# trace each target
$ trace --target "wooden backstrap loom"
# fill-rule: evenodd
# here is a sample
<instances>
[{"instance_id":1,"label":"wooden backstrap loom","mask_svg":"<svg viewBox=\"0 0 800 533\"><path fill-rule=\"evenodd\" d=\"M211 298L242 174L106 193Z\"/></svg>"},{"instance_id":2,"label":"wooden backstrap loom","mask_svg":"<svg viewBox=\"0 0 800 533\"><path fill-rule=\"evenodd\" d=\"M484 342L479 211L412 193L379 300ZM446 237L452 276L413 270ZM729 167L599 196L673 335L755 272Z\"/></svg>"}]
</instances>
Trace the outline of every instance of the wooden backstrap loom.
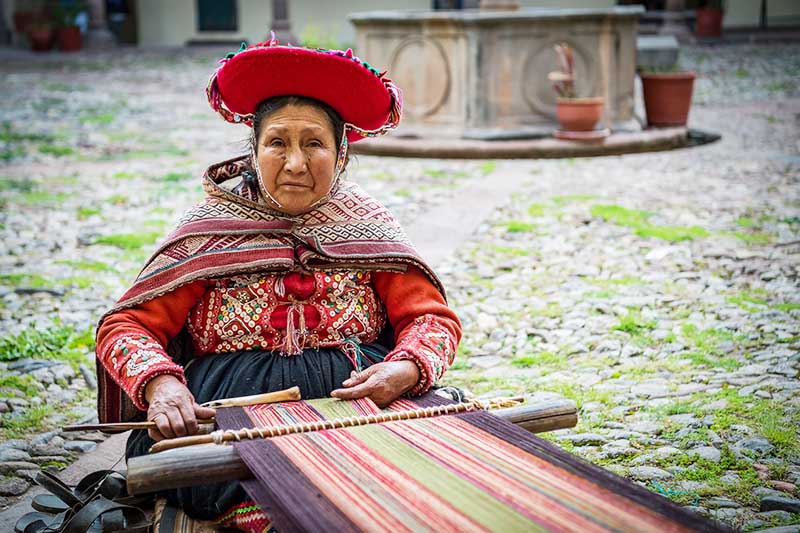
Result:
<instances>
[{"instance_id":1,"label":"wooden backstrap loom","mask_svg":"<svg viewBox=\"0 0 800 533\"><path fill-rule=\"evenodd\" d=\"M430 393L413 401L399 399L382 411L367 399L348 401L325 399L218 408L215 419L220 429L209 435L162 441L150 455L128 460L128 492L136 494L236 479L269 515L278 531L673 531L718 531L717 526L680 508L666 499L601 468L588 463L529 433L571 427L577 423L576 407L567 401L486 411L497 404L471 402L456 405Z\"/></svg>"}]
</instances>

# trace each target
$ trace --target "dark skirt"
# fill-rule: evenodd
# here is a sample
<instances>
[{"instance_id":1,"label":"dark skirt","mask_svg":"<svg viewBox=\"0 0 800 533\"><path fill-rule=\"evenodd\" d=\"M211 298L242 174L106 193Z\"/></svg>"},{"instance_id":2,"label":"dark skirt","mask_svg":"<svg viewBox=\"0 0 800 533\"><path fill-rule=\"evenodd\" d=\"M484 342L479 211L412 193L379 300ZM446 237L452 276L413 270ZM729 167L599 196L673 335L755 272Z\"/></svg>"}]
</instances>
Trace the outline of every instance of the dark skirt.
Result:
<instances>
[{"instance_id":1,"label":"dark skirt","mask_svg":"<svg viewBox=\"0 0 800 533\"><path fill-rule=\"evenodd\" d=\"M285 357L273 352L246 351L200 357L194 360L184 369L189 388L198 403L219 399L237 397L275 391L298 386L304 399L328 397L331 391L340 387L343 381L348 379L353 368L352 364L339 349L306 349L301 355ZM215 519L235 505L250 499L238 482L226 482L166 491L162 494L172 504L184 510L189 516L200 519ZM126 458L145 455L154 442L144 430L132 432L127 443ZM365 367L382 359L389 351L379 344L365 344L360 347L363 355L361 359Z\"/></svg>"}]
</instances>

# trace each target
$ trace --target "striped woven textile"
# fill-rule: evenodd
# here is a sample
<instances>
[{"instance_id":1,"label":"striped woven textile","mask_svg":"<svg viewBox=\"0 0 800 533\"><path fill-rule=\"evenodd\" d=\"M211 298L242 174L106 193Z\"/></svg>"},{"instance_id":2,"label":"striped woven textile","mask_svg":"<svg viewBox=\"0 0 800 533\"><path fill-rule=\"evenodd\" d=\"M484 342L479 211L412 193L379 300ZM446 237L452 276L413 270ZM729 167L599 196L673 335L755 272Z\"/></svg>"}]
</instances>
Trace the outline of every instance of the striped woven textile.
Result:
<instances>
[{"instance_id":1,"label":"striped woven textile","mask_svg":"<svg viewBox=\"0 0 800 533\"><path fill-rule=\"evenodd\" d=\"M277 531L503 531L615 531L648 532L718 531L712 523L685 511L663 497L576 457L487 412L477 412L305 433L235 443L236 449L256 478L242 483L247 491L272 519ZM344 401L323 399L299 402L219 409L216 418L222 429L275 426L382 412L371 400ZM446 403L430 393L414 401L398 400L388 407L389 412Z\"/></svg>"}]
</instances>

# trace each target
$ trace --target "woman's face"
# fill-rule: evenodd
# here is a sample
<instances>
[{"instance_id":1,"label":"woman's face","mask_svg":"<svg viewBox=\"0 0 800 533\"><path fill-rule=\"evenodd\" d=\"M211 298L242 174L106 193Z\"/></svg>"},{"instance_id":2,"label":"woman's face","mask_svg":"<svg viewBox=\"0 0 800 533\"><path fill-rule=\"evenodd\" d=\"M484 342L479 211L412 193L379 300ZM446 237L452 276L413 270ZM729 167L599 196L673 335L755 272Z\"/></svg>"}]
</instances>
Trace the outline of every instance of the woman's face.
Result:
<instances>
[{"instance_id":1,"label":"woman's face","mask_svg":"<svg viewBox=\"0 0 800 533\"><path fill-rule=\"evenodd\" d=\"M329 192L333 179L338 150L330 120L323 110L311 105L288 105L269 115L264 121L257 142L257 160L264 186L272 197L282 205L274 207L283 212L292 215L302 214Z\"/></svg>"}]
</instances>

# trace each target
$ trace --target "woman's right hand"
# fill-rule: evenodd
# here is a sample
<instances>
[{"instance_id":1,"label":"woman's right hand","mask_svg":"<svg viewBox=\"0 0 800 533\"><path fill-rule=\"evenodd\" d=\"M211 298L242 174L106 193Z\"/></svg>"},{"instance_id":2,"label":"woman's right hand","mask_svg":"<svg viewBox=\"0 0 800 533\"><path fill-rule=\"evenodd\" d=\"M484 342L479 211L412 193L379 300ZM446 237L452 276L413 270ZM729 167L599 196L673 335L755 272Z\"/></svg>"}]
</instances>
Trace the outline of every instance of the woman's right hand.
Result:
<instances>
[{"instance_id":1,"label":"woman's right hand","mask_svg":"<svg viewBox=\"0 0 800 533\"><path fill-rule=\"evenodd\" d=\"M162 375L154 378L147 383L145 390L145 398L149 404L147 415L147 419L155 423L157 428L148 430L149 436L156 441L195 434L198 430L198 419L210 419L216 414L213 409L200 406L195 400L188 388L177 378L171 375Z\"/></svg>"}]
</instances>

